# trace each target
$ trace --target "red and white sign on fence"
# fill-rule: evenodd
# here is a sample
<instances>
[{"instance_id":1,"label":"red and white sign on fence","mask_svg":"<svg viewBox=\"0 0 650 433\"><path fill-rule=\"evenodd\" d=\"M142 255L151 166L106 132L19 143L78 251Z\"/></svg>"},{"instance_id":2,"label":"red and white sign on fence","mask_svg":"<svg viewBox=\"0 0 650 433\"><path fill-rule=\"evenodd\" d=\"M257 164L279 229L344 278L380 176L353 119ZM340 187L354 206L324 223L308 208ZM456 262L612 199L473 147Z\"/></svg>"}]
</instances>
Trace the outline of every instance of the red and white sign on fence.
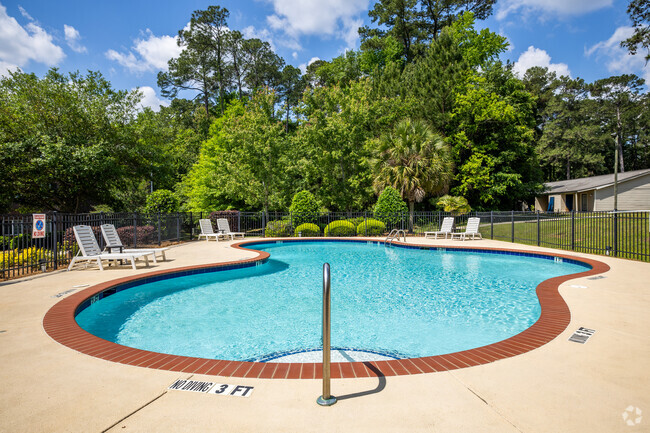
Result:
<instances>
[{"instance_id":1,"label":"red and white sign on fence","mask_svg":"<svg viewBox=\"0 0 650 433\"><path fill-rule=\"evenodd\" d=\"M46 214L33 214L33 229L32 238L44 238L46 231Z\"/></svg>"}]
</instances>

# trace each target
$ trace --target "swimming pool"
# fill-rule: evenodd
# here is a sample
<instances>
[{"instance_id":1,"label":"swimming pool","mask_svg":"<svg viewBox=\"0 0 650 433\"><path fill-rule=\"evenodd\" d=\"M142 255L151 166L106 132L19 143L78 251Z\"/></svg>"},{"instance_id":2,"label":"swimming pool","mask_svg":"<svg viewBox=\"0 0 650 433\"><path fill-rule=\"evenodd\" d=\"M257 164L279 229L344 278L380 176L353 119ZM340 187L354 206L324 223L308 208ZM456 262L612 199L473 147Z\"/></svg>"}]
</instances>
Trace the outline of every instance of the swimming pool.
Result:
<instances>
[{"instance_id":1,"label":"swimming pool","mask_svg":"<svg viewBox=\"0 0 650 433\"><path fill-rule=\"evenodd\" d=\"M191 357L245 361L268 361L285 354L319 348L321 328L322 263L330 262L332 271L332 346L373 352L396 358L415 358L446 354L488 345L507 339L524 331L540 318L541 309L535 289L544 279L587 271L591 266L577 261L527 253L497 254L493 251L450 249L388 248L377 242L285 242L246 243L252 248L270 253L270 258L255 266L167 278L114 292L97 302L88 302L79 309L76 320L83 329L99 337L122 345L155 352Z\"/></svg>"}]
</instances>

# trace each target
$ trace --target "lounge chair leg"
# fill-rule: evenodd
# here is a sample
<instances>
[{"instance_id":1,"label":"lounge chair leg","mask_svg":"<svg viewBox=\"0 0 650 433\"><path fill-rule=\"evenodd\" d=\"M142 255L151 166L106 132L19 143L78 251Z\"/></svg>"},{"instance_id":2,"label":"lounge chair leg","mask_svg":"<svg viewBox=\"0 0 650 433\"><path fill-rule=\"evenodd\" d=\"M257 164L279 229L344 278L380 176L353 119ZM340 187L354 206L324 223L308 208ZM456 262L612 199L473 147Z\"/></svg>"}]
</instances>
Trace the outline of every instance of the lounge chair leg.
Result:
<instances>
[{"instance_id":1,"label":"lounge chair leg","mask_svg":"<svg viewBox=\"0 0 650 433\"><path fill-rule=\"evenodd\" d=\"M69 271L71 270L73 266L76 261L76 257L73 257L73 258L70 263L67 270Z\"/></svg>"},{"instance_id":2,"label":"lounge chair leg","mask_svg":"<svg viewBox=\"0 0 650 433\"><path fill-rule=\"evenodd\" d=\"M102 259L97 258L97 262L100 269L102 271L104 270L101 260Z\"/></svg>"}]
</instances>

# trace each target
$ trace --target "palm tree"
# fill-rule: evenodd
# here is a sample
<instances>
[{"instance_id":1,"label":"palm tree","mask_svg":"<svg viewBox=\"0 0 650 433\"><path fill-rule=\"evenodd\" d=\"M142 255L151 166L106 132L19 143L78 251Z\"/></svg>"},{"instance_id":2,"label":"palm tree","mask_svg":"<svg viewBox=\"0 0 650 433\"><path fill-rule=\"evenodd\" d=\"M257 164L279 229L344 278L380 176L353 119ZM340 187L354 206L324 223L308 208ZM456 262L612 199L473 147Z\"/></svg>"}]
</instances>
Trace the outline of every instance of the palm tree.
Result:
<instances>
[{"instance_id":1,"label":"palm tree","mask_svg":"<svg viewBox=\"0 0 650 433\"><path fill-rule=\"evenodd\" d=\"M424 122L405 119L398 123L393 132L382 136L377 141L377 145L373 168L375 176L373 186L376 191L380 191L387 186L393 186L409 204L409 231L413 230L413 222L414 204L423 200L427 194L438 194L447 190L449 182L453 174L453 163L449 147L440 135L434 132Z\"/></svg>"},{"instance_id":2,"label":"palm tree","mask_svg":"<svg viewBox=\"0 0 650 433\"><path fill-rule=\"evenodd\" d=\"M471 211L471 208L468 202L464 197L458 196L452 196L446 195L438 199L437 206L442 208L446 212L450 212L452 215L457 216Z\"/></svg>"}]
</instances>

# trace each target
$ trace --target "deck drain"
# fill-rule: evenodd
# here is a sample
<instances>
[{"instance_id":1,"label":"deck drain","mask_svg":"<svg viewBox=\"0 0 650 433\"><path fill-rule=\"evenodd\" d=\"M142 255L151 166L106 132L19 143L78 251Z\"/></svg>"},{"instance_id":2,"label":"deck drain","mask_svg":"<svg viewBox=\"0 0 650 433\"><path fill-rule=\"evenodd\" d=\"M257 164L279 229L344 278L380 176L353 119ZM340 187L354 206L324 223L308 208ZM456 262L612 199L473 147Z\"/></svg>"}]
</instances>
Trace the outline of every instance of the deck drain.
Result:
<instances>
[{"instance_id":1,"label":"deck drain","mask_svg":"<svg viewBox=\"0 0 650 433\"><path fill-rule=\"evenodd\" d=\"M591 280L595 280L607 278L605 276L599 275L597 276L589 277L586 279Z\"/></svg>"},{"instance_id":2,"label":"deck drain","mask_svg":"<svg viewBox=\"0 0 650 433\"><path fill-rule=\"evenodd\" d=\"M595 332L595 330L582 327L581 327L569 338L569 342L570 341L583 344L587 342L587 341Z\"/></svg>"}]
</instances>

